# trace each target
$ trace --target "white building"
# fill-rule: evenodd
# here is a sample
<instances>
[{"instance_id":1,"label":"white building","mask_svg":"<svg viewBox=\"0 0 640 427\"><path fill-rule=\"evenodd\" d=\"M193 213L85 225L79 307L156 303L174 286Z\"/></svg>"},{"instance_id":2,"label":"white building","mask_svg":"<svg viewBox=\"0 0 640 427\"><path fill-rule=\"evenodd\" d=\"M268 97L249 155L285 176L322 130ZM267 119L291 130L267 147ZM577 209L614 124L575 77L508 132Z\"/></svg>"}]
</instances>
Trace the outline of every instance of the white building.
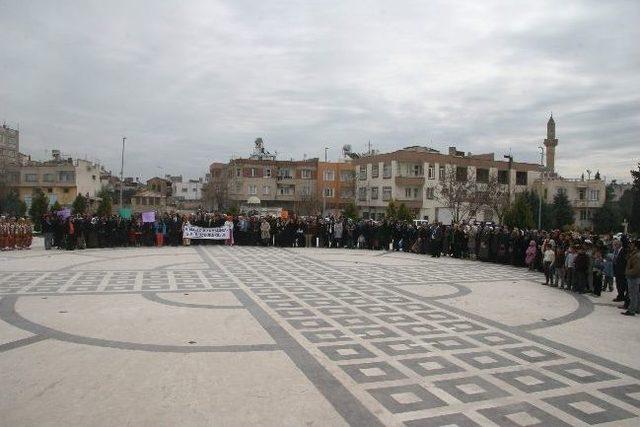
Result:
<instances>
[{"instance_id":1,"label":"white building","mask_svg":"<svg viewBox=\"0 0 640 427\"><path fill-rule=\"evenodd\" d=\"M203 178L183 180L182 176L166 176L172 183L172 196L175 201L197 201L202 199L202 191L204 183Z\"/></svg>"}]
</instances>

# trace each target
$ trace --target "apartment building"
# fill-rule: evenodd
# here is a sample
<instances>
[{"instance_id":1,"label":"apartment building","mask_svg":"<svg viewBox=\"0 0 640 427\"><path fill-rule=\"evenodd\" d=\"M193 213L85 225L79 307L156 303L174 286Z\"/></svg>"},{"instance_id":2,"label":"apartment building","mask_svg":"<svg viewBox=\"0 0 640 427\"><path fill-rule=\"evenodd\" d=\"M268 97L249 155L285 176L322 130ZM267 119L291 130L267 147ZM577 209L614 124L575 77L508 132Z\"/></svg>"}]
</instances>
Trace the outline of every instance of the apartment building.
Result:
<instances>
[{"instance_id":1,"label":"apartment building","mask_svg":"<svg viewBox=\"0 0 640 427\"><path fill-rule=\"evenodd\" d=\"M342 210L349 204L354 202L355 196L355 166L349 161L341 162L318 162L317 197L321 202L326 213L338 213Z\"/></svg>"},{"instance_id":2,"label":"apartment building","mask_svg":"<svg viewBox=\"0 0 640 427\"><path fill-rule=\"evenodd\" d=\"M27 160L18 167L7 171L7 183L11 188L15 188L18 192L20 199L30 206L33 194L39 187L48 197L50 206L57 202L62 206L70 206L78 194L94 198L102 187L101 177L105 172L103 167L96 163L80 159L64 158L58 150L52 150L52 159L43 162Z\"/></svg>"},{"instance_id":3,"label":"apartment building","mask_svg":"<svg viewBox=\"0 0 640 427\"><path fill-rule=\"evenodd\" d=\"M444 154L428 147L412 146L394 152L362 156L353 161L356 172L356 204L364 217L379 219L383 217L389 202L393 200L399 203L403 203L419 218L447 222L451 222L451 211L438 196L439 185L454 173L457 180L475 179L479 183L487 183L493 174L498 181L513 198L515 193L529 188L542 172L540 165L534 164L496 160L494 154L472 155L459 151L454 147L450 147L448 153ZM492 213L487 211L480 214L479 220L493 220Z\"/></svg>"},{"instance_id":4,"label":"apartment building","mask_svg":"<svg viewBox=\"0 0 640 427\"><path fill-rule=\"evenodd\" d=\"M311 214L319 209L321 204L317 194L318 158L303 160L276 160L276 156L265 150L263 140L259 137L255 142L253 154L247 158L232 159L228 164L214 163L210 166L212 197L215 199L213 203L215 209L225 209L234 205L246 210L261 208L281 208L304 214Z\"/></svg>"}]
</instances>

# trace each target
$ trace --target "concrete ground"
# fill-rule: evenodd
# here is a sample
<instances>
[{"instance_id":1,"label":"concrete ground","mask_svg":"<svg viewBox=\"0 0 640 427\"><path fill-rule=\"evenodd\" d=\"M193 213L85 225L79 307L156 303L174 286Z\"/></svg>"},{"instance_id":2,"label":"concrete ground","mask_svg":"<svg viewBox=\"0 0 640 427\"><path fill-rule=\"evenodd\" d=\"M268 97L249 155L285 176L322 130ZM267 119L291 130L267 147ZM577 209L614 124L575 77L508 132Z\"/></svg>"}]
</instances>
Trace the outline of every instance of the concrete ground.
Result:
<instances>
[{"instance_id":1,"label":"concrete ground","mask_svg":"<svg viewBox=\"0 0 640 427\"><path fill-rule=\"evenodd\" d=\"M191 247L84 250L75 252L34 250L0 253L0 426L134 425L151 426L263 426L397 426L521 426L640 425L640 319L620 316L608 292L598 299L541 286L541 275L512 267L399 253L342 250L198 246Z\"/></svg>"}]
</instances>

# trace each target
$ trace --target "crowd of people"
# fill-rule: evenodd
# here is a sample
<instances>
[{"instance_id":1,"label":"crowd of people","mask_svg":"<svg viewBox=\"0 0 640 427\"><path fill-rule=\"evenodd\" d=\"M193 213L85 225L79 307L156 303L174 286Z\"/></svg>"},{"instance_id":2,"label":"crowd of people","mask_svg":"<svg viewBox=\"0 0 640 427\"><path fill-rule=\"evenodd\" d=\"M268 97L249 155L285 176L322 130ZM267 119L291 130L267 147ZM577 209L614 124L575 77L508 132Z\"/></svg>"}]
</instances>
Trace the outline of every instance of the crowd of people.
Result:
<instances>
[{"instance_id":1,"label":"crowd of people","mask_svg":"<svg viewBox=\"0 0 640 427\"><path fill-rule=\"evenodd\" d=\"M0 251L19 250L28 250L31 246L33 238L33 226L30 220L22 218L7 218L1 215L0 220Z\"/></svg>"},{"instance_id":2,"label":"crowd of people","mask_svg":"<svg viewBox=\"0 0 640 427\"><path fill-rule=\"evenodd\" d=\"M320 217L227 215L200 211L187 215L168 213L156 216L153 222L144 222L140 214L129 218L114 216L76 215L64 219L54 214L46 215L42 223L45 249L57 248L66 250L131 246L171 246L201 244L216 244L289 247L315 247L384 250L410 252L438 257L442 256L511 265L545 273L545 285L598 296L603 292L617 291L616 302L621 302L626 315L639 313L640 257L638 241L628 241L626 235L617 238L572 232L527 230L485 223L443 225L438 223L384 220L378 221L364 219L354 220L341 217ZM30 225L23 221L3 221L0 236L3 247L30 247ZM207 228L227 228L230 232L226 240L192 240L183 236L184 226L197 226Z\"/></svg>"}]
</instances>

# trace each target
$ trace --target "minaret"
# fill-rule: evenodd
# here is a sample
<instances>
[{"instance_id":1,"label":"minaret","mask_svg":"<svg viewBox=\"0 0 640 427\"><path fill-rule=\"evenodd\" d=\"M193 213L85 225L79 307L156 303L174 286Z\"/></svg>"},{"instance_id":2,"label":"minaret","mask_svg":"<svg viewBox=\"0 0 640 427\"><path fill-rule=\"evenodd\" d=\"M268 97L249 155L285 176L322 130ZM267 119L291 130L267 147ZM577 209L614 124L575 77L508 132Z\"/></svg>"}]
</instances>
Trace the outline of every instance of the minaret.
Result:
<instances>
[{"instance_id":1,"label":"minaret","mask_svg":"<svg viewBox=\"0 0 640 427\"><path fill-rule=\"evenodd\" d=\"M547 138L543 141L546 148L546 168L548 173L555 173L555 148L558 144L558 140L555 136L555 122L551 113L551 116L547 124Z\"/></svg>"}]
</instances>

